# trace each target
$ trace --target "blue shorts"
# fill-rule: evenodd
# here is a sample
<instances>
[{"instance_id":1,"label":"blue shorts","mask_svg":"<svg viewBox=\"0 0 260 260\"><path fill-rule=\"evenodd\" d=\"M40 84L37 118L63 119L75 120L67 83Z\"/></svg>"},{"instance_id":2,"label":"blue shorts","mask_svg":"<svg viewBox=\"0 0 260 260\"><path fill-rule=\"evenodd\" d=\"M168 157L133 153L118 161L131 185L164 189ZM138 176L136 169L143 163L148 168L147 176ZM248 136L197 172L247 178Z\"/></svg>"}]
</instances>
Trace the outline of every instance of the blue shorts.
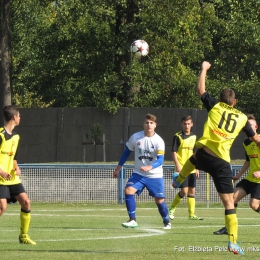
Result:
<instances>
[{"instance_id":1,"label":"blue shorts","mask_svg":"<svg viewBox=\"0 0 260 260\"><path fill-rule=\"evenodd\" d=\"M164 189L164 179L162 178L148 178L140 175L136 173L133 173L126 184L126 187L132 187L136 189L136 194L139 195L141 194L144 188L146 188L148 191L150 196L157 198L165 198Z\"/></svg>"}]
</instances>

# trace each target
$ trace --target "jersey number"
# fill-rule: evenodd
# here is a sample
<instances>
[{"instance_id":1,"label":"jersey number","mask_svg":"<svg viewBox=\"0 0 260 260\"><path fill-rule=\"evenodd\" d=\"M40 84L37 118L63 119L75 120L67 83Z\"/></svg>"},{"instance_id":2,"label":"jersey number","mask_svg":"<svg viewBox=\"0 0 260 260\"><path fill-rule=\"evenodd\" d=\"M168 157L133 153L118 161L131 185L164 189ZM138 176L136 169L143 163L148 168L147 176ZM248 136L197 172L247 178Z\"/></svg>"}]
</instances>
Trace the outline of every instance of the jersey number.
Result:
<instances>
[{"instance_id":1,"label":"jersey number","mask_svg":"<svg viewBox=\"0 0 260 260\"><path fill-rule=\"evenodd\" d=\"M229 113L226 115L227 112L225 111L222 115L221 119L219 123L218 128L222 128L222 127L225 121L224 129L228 132L231 133L233 133L236 127L237 123L235 118L238 118L238 115L237 114Z\"/></svg>"}]
</instances>

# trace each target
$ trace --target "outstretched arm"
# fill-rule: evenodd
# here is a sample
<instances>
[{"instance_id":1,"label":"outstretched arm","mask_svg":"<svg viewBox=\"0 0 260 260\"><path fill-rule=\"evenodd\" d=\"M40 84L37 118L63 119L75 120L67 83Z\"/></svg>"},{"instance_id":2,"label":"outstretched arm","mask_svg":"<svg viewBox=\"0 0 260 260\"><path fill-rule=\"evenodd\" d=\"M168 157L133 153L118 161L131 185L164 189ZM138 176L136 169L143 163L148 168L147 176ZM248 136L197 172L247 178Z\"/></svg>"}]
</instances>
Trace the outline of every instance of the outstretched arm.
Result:
<instances>
[{"instance_id":1,"label":"outstretched arm","mask_svg":"<svg viewBox=\"0 0 260 260\"><path fill-rule=\"evenodd\" d=\"M117 177L119 174L121 168L124 164L128 158L131 153L131 149L130 151L128 147L126 147L120 159L116 169L115 170L113 174L113 178L117 178Z\"/></svg>"},{"instance_id":2,"label":"outstretched arm","mask_svg":"<svg viewBox=\"0 0 260 260\"><path fill-rule=\"evenodd\" d=\"M211 64L209 62L205 61L202 64L201 68L201 72L197 83L197 91L200 97L205 93L205 85L206 75L208 70L211 66Z\"/></svg>"},{"instance_id":3,"label":"outstretched arm","mask_svg":"<svg viewBox=\"0 0 260 260\"><path fill-rule=\"evenodd\" d=\"M239 180L242 175L248 170L250 166L250 162L249 161L245 161L242 167L237 175L233 177L234 182L235 181Z\"/></svg>"}]
</instances>

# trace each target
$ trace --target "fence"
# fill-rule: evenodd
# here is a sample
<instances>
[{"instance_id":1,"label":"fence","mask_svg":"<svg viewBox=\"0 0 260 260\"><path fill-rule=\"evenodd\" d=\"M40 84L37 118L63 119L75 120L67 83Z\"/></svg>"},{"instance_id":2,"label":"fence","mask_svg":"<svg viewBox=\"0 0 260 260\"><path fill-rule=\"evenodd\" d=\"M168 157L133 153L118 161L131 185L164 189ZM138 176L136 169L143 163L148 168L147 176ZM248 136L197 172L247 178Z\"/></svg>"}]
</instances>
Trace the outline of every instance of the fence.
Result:
<instances>
[{"instance_id":1,"label":"fence","mask_svg":"<svg viewBox=\"0 0 260 260\"><path fill-rule=\"evenodd\" d=\"M124 187L126 182L132 173L133 165L126 165L122 167L120 177L117 179L111 178L116 165L108 164L104 165L68 164L22 164L20 167L22 171L22 181L32 202L65 203L90 203L97 204L124 203ZM212 203L221 203L210 176L204 172L200 172L200 177L197 181L196 194L196 201L202 203L208 206ZM173 170L173 166L163 166L164 173L166 200L169 203L178 191L172 188L171 183ZM150 202L154 199L149 196L147 190L144 190L142 194L136 197L136 202ZM237 165L232 167L234 174L238 172L241 167ZM245 198L240 202L247 202L249 198ZM186 202L186 198L184 198L182 203Z\"/></svg>"}]
</instances>

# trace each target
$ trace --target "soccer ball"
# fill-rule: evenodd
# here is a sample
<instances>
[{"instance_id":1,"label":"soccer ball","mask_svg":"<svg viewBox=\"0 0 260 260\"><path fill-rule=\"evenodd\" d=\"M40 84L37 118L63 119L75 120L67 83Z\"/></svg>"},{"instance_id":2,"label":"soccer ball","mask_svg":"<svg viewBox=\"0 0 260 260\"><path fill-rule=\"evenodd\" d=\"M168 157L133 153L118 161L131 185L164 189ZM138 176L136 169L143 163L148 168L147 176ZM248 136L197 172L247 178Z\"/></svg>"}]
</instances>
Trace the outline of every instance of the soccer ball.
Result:
<instances>
[{"instance_id":1,"label":"soccer ball","mask_svg":"<svg viewBox=\"0 0 260 260\"><path fill-rule=\"evenodd\" d=\"M133 55L134 57L141 58L142 56L146 56L148 54L149 50L149 46L146 41L142 40L136 40L131 44L130 49L130 51Z\"/></svg>"}]
</instances>

